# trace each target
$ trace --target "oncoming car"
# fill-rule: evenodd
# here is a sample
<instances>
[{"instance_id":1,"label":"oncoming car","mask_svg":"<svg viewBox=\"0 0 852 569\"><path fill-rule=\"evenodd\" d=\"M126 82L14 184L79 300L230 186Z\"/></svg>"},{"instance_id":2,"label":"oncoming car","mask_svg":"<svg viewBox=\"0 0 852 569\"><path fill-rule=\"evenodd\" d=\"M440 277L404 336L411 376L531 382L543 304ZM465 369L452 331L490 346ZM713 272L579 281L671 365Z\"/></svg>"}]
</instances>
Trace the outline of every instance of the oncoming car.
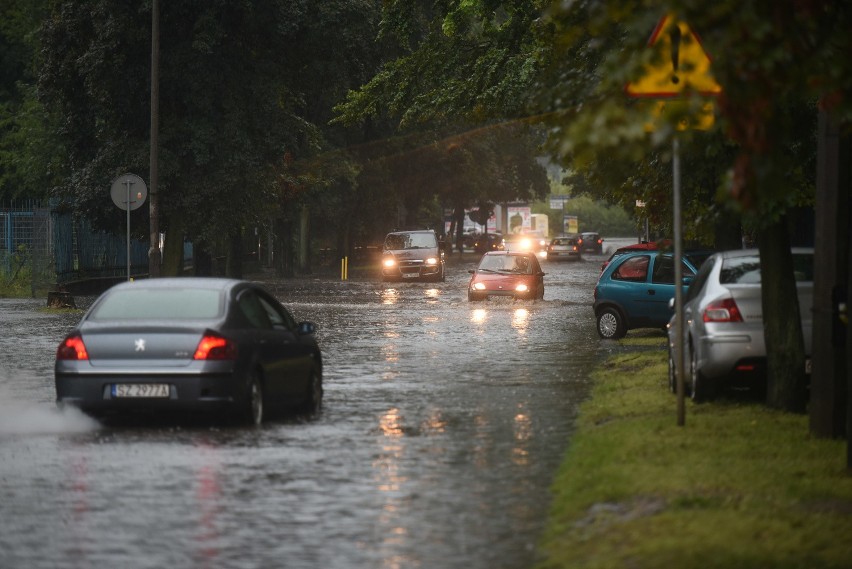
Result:
<instances>
[{"instance_id":1,"label":"oncoming car","mask_svg":"<svg viewBox=\"0 0 852 569\"><path fill-rule=\"evenodd\" d=\"M314 413L321 407L323 362L315 336L316 326L310 322L297 322L286 308L259 285L239 280L211 278L161 278L118 284L101 295L57 348L55 367L56 402L59 407L73 406L94 417L122 416L135 413L172 414L200 414L257 425L268 417L291 408Z\"/></svg>"},{"instance_id":2,"label":"oncoming car","mask_svg":"<svg viewBox=\"0 0 852 569\"><path fill-rule=\"evenodd\" d=\"M511 252L533 252L540 258L546 258L548 241L544 236L534 233L511 233L503 237L503 250Z\"/></svg>"},{"instance_id":3,"label":"oncoming car","mask_svg":"<svg viewBox=\"0 0 852 569\"><path fill-rule=\"evenodd\" d=\"M536 255L530 252L518 252L497 251L485 253L476 269L469 271L472 275L468 285L468 300L473 301L483 300L493 296L511 297L515 299L542 299L544 295L544 285L543 278L545 274L542 270Z\"/></svg>"},{"instance_id":4,"label":"oncoming car","mask_svg":"<svg viewBox=\"0 0 852 569\"><path fill-rule=\"evenodd\" d=\"M382 264L382 277L383 281L418 280L444 281L446 277L445 272L445 253L440 244L437 236L433 230L393 231L386 236L383 247Z\"/></svg>"}]
</instances>

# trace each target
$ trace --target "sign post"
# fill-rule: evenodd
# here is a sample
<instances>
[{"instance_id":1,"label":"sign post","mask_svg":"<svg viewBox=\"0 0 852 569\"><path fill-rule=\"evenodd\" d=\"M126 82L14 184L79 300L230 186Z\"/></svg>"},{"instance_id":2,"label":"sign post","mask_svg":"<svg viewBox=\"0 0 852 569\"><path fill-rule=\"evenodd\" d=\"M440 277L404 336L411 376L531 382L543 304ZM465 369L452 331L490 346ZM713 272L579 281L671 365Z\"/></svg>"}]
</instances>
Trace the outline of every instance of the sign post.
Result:
<instances>
[{"instance_id":1,"label":"sign post","mask_svg":"<svg viewBox=\"0 0 852 569\"><path fill-rule=\"evenodd\" d=\"M662 116L667 106L676 105L694 94L703 97L716 97L723 91L710 71L711 59L702 46L698 37L686 23L677 21L672 14L668 14L659 21L646 46L655 49L655 57L650 65L645 66L642 76L625 86L625 92L630 97L657 100L649 130L655 129L653 122ZM682 244L680 147L678 135L674 134L672 143L673 187L673 217L675 308L675 352L674 356L677 390L677 426L685 426L685 377L683 297ZM712 103L704 103L696 116L679 122L677 130L709 128L713 123Z\"/></svg>"},{"instance_id":2,"label":"sign post","mask_svg":"<svg viewBox=\"0 0 852 569\"><path fill-rule=\"evenodd\" d=\"M147 195L147 188L145 182L137 175L128 173L120 176L112 181L110 193L111 198L115 205L121 209L126 211L126 248L127 280L131 279L130 225L130 211L138 208L145 202Z\"/></svg>"}]
</instances>

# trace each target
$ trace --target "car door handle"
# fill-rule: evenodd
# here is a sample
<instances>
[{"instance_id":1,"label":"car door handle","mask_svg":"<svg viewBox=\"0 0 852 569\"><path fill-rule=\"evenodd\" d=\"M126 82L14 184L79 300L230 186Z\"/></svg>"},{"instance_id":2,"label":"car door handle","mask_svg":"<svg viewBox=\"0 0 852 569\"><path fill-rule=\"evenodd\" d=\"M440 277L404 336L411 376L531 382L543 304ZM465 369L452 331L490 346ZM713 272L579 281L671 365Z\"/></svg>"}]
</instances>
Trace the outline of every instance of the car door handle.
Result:
<instances>
[{"instance_id":1,"label":"car door handle","mask_svg":"<svg viewBox=\"0 0 852 569\"><path fill-rule=\"evenodd\" d=\"M652 289L649 289L648 292L649 295L655 295L656 291Z\"/></svg>"}]
</instances>

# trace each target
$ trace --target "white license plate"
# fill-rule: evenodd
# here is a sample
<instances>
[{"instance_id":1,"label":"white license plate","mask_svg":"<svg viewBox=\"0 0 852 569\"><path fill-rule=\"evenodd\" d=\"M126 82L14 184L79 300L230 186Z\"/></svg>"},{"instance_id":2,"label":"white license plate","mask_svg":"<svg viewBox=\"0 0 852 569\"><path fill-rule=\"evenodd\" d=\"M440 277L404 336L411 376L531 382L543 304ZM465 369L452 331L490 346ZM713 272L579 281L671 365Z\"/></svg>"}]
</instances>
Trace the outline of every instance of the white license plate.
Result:
<instances>
[{"instance_id":1,"label":"white license plate","mask_svg":"<svg viewBox=\"0 0 852 569\"><path fill-rule=\"evenodd\" d=\"M118 398L169 398L169 384L114 384L112 387L112 396Z\"/></svg>"}]
</instances>

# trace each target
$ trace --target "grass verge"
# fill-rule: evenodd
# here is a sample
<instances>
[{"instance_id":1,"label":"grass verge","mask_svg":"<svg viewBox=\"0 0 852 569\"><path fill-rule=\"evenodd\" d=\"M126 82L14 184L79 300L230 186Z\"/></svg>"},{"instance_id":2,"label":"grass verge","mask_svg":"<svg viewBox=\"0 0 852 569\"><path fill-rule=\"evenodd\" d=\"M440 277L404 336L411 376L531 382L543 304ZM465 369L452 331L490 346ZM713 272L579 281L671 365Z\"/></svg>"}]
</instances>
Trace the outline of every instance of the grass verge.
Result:
<instances>
[{"instance_id":1,"label":"grass verge","mask_svg":"<svg viewBox=\"0 0 852 569\"><path fill-rule=\"evenodd\" d=\"M676 398L666 389L667 367L664 349L656 349L656 341L643 338L632 353L615 356L593 374L594 387L591 398L583 404L575 433L553 487L554 501L543 543L546 559L538 565L539 569L576 568L852 568L852 477L846 470L846 441L816 439L810 436L807 417L776 412L758 403L724 399L698 406L688 401L685 427L676 426Z\"/></svg>"}]
</instances>

